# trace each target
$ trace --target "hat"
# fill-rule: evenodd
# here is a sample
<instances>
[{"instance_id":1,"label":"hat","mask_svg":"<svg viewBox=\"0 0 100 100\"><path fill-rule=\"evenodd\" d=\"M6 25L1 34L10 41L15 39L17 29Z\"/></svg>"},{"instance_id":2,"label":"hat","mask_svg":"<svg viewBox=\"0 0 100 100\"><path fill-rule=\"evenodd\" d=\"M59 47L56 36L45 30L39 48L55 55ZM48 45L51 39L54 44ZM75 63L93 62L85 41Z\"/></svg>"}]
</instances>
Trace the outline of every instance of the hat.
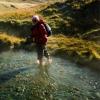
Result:
<instances>
[{"instance_id":1,"label":"hat","mask_svg":"<svg viewBox=\"0 0 100 100\"><path fill-rule=\"evenodd\" d=\"M32 17L32 21L39 21L40 19L38 15L33 15Z\"/></svg>"}]
</instances>

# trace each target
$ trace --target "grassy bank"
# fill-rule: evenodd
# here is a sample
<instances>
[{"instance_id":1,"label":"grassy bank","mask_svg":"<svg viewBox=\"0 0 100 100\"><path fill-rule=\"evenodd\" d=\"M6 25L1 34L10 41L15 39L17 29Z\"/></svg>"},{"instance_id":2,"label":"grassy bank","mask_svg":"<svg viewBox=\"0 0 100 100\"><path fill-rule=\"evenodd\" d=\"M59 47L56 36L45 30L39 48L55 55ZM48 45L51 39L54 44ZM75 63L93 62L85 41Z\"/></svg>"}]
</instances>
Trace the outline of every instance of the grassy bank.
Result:
<instances>
[{"instance_id":1,"label":"grassy bank","mask_svg":"<svg viewBox=\"0 0 100 100\"><path fill-rule=\"evenodd\" d=\"M84 40L77 38L71 37L67 37L63 35L56 35L54 36L49 38L48 46L50 49L54 49L60 51L62 50L69 54L75 54L75 53L81 56L82 57L88 57L92 58L90 56L94 57L95 58L100 58L100 54L99 56L100 52L100 45L98 45L94 42L92 42Z\"/></svg>"},{"instance_id":2,"label":"grassy bank","mask_svg":"<svg viewBox=\"0 0 100 100\"><path fill-rule=\"evenodd\" d=\"M52 53L52 55L58 56L63 58L67 60L67 59L71 60L71 61L81 65L84 67L85 66L89 66L87 67L93 68L99 70L100 70L99 63L100 65L100 45L92 41L85 40L78 38L72 37L68 37L67 35L67 37L63 35L56 35L54 36L49 38L48 45L48 47Z\"/></svg>"},{"instance_id":3,"label":"grassy bank","mask_svg":"<svg viewBox=\"0 0 100 100\"><path fill-rule=\"evenodd\" d=\"M100 61L100 45L99 45L94 42L84 40L77 38L71 37L67 37L63 35L54 35L56 36L52 36L48 38L48 42L47 46L51 54L52 55L53 55L65 58L66 59L70 59L70 60L75 62L76 63L84 65L89 65L87 66L92 67L96 69L100 69L99 67ZM18 37L5 34L0 34L0 41L1 51L8 50L8 49L12 49L16 50L15 49L19 50L22 49L30 51L34 51L34 42L33 45L28 44L26 45L24 44L23 46L23 42L26 40L24 38L20 38Z\"/></svg>"},{"instance_id":4,"label":"grassy bank","mask_svg":"<svg viewBox=\"0 0 100 100\"><path fill-rule=\"evenodd\" d=\"M81 57L90 59L97 58L95 59L100 59L100 45L99 45L94 42L84 40L77 38L71 37L67 37L63 35L54 35L56 36L52 36L47 39L49 39L48 42L48 47L50 51L51 49L51 52L59 52L59 54L65 53L67 56L67 54L70 55L74 55L76 54L80 56ZM0 34L0 41L7 43L10 43L12 45L17 44L21 45L22 40L24 43L25 39L24 38L22 39L18 37L13 36L5 34Z\"/></svg>"},{"instance_id":5,"label":"grassy bank","mask_svg":"<svg viewBox=\"0 0 100 100\"><path fill-rule=\"evenodd\" d=\"M0 41L7 43L9 42L11 45L16 44L14 43L20 44L21 41L23 41L25 40L11 35L7 35L6 33L1 33L0 36Z\"/></svg>"}]
</instances>

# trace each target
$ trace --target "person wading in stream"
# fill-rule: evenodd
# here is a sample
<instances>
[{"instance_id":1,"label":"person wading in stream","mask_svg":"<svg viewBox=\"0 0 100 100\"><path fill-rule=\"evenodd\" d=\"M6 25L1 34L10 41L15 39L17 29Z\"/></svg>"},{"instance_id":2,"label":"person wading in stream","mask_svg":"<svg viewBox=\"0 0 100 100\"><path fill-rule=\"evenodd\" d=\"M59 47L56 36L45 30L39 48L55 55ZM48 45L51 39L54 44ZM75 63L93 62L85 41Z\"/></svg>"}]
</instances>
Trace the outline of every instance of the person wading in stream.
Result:
<instances>
[{"instance_id":1,"label":"person wading in stream","mask_svg":"<svg viewBox=\"0 0 100 100\"><path fill-rule=\"evenodd\" d=\"M36 45L37 55L37 63L41 65L44 65L45 61L44 63L43 59L44 55L46 57L48 62L51 63L52 60L51 59L46 47L48 37L47 39L48 35L48 33L46 29L44 21L37 15L33 15L32 18L33 26L31 30L32 32L31 36L33 39Z\"/></svg>"}]
</instances>

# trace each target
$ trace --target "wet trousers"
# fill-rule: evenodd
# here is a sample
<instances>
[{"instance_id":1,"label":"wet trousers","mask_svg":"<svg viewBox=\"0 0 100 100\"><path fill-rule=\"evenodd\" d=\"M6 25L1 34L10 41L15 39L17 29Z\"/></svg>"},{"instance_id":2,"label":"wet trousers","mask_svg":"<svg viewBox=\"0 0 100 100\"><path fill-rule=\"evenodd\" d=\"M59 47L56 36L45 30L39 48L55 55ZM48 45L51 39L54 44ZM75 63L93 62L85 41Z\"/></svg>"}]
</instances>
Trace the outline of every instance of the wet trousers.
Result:
<instances>
[{"instance_id":1,"label":"wet trousers","mask_svg":"<svg viewBox=\"0 0 100 100\"><path fill-rule=\"evenodd\" d=\"M40 60L44 59L42 58L45 57L46 57L48 60L50 56L47 50L46 45L36 44L37 55L37 59Z\"/></svg>"}]
</instances>

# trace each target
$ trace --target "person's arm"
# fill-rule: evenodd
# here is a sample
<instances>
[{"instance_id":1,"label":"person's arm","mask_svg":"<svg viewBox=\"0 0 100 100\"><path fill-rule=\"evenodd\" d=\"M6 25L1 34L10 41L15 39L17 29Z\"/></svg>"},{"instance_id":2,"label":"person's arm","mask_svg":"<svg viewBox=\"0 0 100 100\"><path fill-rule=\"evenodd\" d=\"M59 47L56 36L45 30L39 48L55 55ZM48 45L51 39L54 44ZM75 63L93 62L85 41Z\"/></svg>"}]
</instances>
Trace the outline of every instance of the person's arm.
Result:
<instances>
[{"instance_id":1,"label":"person's arm","mask_svg":"<svg viewBox=\"0 0 100 100\"><path fill-rule=\"evenodd\" d=\"M35 34L34 30L35 26L34 25L31 29L30 39L31 38L34 42L35 38Z\"/></svg>"},{"instance_id":2,"label":"person's arm","mask_svg":"<svg viewBox=\"0 0 100 100\"><path fill-rule=\"evenodd\" d=\"M34 38L34 25L31 29L31 32L30 37L33 38Z\"/></svg>"},{"instance_id":3,"label":"person's arm","mask_svg":"<svg viewBox=\"0 0 100 100\"><path fill-rule=\"evenodd\" d=\"M34 36L33 31L34 33L33 28L34 27L31 28L31 32L26 38L26 40L25 44L30 44L30 43L34 42Z\"/></svg>"}]
</instances>

